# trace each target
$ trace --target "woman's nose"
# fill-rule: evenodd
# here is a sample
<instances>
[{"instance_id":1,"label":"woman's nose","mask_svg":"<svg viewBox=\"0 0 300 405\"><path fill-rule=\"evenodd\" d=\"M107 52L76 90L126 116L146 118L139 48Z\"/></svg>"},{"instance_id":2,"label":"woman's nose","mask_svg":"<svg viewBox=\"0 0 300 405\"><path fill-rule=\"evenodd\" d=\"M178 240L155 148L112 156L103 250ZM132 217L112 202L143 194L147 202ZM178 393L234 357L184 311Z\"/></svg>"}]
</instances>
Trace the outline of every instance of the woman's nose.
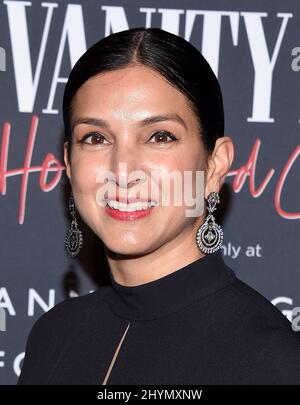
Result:
<instances>
[{"instance_id":1,"label":"woman's nose","mask_svg":"<svg viewBox=\"0 0 300 405\"><path fill-rule=\"evenodd\" d=\"M113 153L111 161L111 170L113 171L116 181L117 185L123 188L131 187L141 181L145 176L141 168L142 163L141 161L141 157L137 151L131 146L126 145L122 145L117 147Z\"/></svg>"}]
</instances>

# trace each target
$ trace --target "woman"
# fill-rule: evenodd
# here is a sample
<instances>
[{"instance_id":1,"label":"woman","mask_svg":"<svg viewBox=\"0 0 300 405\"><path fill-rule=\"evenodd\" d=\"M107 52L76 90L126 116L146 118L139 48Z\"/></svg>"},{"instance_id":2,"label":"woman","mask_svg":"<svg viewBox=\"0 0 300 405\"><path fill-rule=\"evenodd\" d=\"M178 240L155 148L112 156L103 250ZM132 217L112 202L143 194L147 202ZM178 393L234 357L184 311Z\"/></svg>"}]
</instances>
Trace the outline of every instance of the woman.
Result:
<instances>
[{"instance_id":1,"label":"woman","mask_svg":"<svg viewBox=\"0 0 300 405\"><path fill-rule=\"evenodd\" d=\"M157 28L135 28L110 35L95 44L81 57L72 70L65 89L63 107L66 141L63 148L66 170L72 189L70 208L73 220L65 241L68 254L76 257L84 241L76 220L76 211L103 242L110 269L111 284L85 296L69 299L57 305L38 320L30 333L19 384L293 384L300 383L300 340L287 319L265 298L238 279L223 260L220 248L224 234L211 213L217 209L220 191L233 160L234 150L231 138L225 137L222 94L217 80L210 67L198 50L182 38ZM163 204L162 196L169 193L172 198L178 193L175 187L181 184L198 196L196 201L206 198L206 211L200 209L197 215L187 215L187 204ZM163 181L175 173L179 174L173 186L166 187ZM197 190L197 173L204 173L202 193ZM193 174L191 183L184 176L185 172ZM156 185L156 194L151 191Z\"/></svg>"}]
</instances>

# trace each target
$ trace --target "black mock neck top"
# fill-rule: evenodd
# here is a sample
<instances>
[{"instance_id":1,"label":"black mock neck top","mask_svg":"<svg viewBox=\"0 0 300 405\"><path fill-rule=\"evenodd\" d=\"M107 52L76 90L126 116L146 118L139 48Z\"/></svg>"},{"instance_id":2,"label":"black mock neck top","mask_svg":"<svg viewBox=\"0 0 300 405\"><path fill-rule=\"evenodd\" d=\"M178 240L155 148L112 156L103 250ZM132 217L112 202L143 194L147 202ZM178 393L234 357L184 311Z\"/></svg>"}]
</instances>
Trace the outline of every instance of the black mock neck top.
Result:
<instances>
[{"instance_id":1,"label":"black mock neck top","mask_svg":"<svg viewBox=\"0 0 300 405\"><path fill-rule=\"evenodd\" d=\"M90 294L65 300L40 317L33 327L27 342L25 358L18 384L139 384L300 384L300 332L294 332L288 319L264 297L237 278L233 270L225 264L222 254L219 250L156 280L137 286L126 286L118 284L110 273L111 286L102 287Z\"/></svg>"},{"instance_id":2,"label":"black mock neck top","mask_svg":"<svg viewBox=\"0 0 300 405\"><path fill-rule=\"evenodd\" d=\"M235 274L225 265L220 252L213 255L208 255L191 263L184 267L157 280L146 283L138 286L130 287L118 284L110 272L110 279L113 287L107 295L106 300L113 312L117 315L127 319L140 321L157 319L177 312L183 309L189 305L214 292L236 279Z\"/></svg>"}]
</instances>

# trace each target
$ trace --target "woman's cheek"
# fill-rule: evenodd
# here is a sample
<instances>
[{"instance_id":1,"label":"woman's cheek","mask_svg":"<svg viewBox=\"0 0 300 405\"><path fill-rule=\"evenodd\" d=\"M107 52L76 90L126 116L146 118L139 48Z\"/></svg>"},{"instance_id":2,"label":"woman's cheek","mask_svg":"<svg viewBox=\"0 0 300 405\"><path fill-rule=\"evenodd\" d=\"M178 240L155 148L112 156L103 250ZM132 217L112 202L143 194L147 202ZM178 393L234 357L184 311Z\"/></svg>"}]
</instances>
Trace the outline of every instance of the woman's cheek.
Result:
<instances>
[{"instance_id":1,"label":"woman's cheek","mask_svg":"<svg viewBox=\"0 0 300 405\"><path fill-rule=\"evenodd\" d=\"M72 162L72 174L73 182L74 186L78 187L82 189L89 188L92 186L96 187L96 170L97 164L93 160L85 158L74 157L74 159Z\"/></svg>"}]
</instances>

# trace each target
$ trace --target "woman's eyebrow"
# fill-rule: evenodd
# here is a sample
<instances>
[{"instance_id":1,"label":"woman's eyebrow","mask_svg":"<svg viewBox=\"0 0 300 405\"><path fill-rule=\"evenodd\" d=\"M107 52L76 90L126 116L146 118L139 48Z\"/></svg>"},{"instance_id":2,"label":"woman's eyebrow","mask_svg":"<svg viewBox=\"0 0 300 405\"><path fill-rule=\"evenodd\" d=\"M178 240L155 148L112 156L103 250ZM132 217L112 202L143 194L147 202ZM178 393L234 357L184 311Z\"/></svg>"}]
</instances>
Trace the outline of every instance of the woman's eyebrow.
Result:
<instances>
[{"instance_id":1,"label":"woman's eyebrow","mask_svg":"<svg viewBox=\"0 0 300 405\"><path fill-rule=\"evenodd\" d=\"M185 122L181 116L176 113L167 113L169 114L159 115L147 117L143 119L136 124L140 127L141 127L164 121L174 121L180 123L187 131L187 126ZM110 125L109 125L108 121L105 120L100 118L86 117L87 118L82 117L84 118L79 118L74 120L74 121L71 126L72 132L76 125L82 124L98 126L103 128L110 129Z\"/></svg>"},{"instance_id":2,"label":"woman's eyebrow","mask_svg":"<svg viewBox=\"0 0 300 405\"><path fill-rule=\"evenodd\" d=\"M142 120L139 122L139 126L144 126L151 125L151 124L163 121L174 121L180 123L187 131L187 126L185 122L181 116L176 113L168 113L170 114L159 115L147 117Z\"/></svg>"}]
</instances>

